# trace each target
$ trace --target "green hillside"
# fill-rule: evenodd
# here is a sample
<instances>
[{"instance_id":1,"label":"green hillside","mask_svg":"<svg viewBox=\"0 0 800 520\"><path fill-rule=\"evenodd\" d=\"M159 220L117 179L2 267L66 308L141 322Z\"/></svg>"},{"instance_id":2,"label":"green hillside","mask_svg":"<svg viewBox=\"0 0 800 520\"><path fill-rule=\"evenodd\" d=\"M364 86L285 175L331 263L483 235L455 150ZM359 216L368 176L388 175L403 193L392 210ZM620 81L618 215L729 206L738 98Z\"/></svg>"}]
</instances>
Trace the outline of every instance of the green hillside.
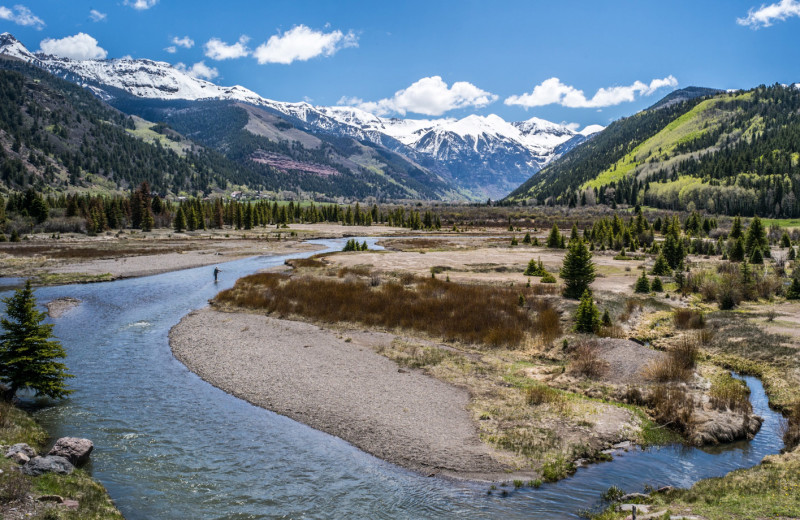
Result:
<instances>
[{"instance_id":1,"label":"green hillside","mask_svg":"<svg viewBox=\"0 0 800 520\"><path fill-rule=\"evenodd\" d=\"M600 134L546 168L508 196L507 202L569 204L641 204L668 209L698 209L721 213L781 217L796 217L800 215L800 164L800 91L796 87L762 86L746 92L721 93L666 105L662 108L654 108L615 122Z\"/></svg>"}]
</instances>

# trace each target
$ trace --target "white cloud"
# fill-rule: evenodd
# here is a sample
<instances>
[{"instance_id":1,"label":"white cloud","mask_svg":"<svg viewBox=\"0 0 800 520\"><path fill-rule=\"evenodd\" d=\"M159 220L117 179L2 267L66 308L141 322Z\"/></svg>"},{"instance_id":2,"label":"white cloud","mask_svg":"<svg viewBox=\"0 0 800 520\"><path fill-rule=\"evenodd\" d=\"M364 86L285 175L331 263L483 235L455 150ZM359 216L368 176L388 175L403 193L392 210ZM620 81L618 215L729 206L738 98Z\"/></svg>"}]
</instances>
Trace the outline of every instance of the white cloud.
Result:
<instances>
[{"instance_id":1,"label":"white cloud","mask_svg":"<svg viewBox=\"0 0 800 520\"><path fill-rule=\"evenodd\" d=\"M107 18L107 14L99 11L95 9L91 9L89 15L90 19L95 22L98 22L103 21Z\"/></svg>"},{"instance_id":2,"label":"white cloud","mask_svg":"<svg viewBox=\"0 0 800 520\"><path fill-rule=\"evenodd\" d=\"M128 5L138 10L145 10L149 9L155 5L159 0L125 0L125 5Z\"/></svg>"},{"instance_id":3,"label":"white cloud","mask_svg":"<svg viewBox=\"0 0 800 520\"><path fill-rule=\"evenodd\" d=\"M165 50L165 51L171 54L175 54L177 52L177 48L174 46L169 46L163 49Z\"/></svg>"},{"instance_id":4,"label":"white cloud","mask_svg":"<svg viewBox=\"0 0 800 520\"><path fill-rule=\"evenodd\" d=\"M104 59L107 55L107 51L100 47L96 39L89 35L81 32L76 35L67 37L60 39L45 39L40 44L40 51L47 54L79 60L100 59Z\"/></svg>"},{"instance_id":5,"label":"white cloud","mask_svg":"<svg viewBox=\"0 0 800 520\"><path fill-rule=\"evenodd\" d=\"M242 34L237 43L230 45L217 38L210 39L204 46L205 52L205 56L215 60L221 60L241 58L249 55L251 51L246 45L250 38Z\"/></svg>"},{"instance_id":6,"label":"white cloud","mask_svg":"<svg viewBox=\"0 0 800 520\"><path fill-rule=\"evenodd\" d=\"M173 37L172 42L174 45L182 47L188 49L192 48L195 44L194 40L187 36L181 38Z\"/></svg>"},{"instance_id":7,"label":"white cloud","mask_svg":"<svg viewBox=\"0 0 800 520\"><path fill-rule=\"evenodd\" d=\"M30 26L40 30L43 28L45 24L43 20L35 15L26 7L22 5L15 5L13 9L4 6L0 6L0 19L7 20L22 26Z\"/></svg>"},{"instance_id":8,"label":"white cloud","mask_svg":"<svg viewBox=\"0 0 800 520\"><path fill-rule=\"evenodd\" d=\"M267 42L258 46L253 54L260 64L274 63L285 64L290 64L295 61L305 61L321 55L327 57L331 56L341 49L358 46L358 37L351 31L345 34L338 30L326 33L321 31L316 31L304 25L299 25L284 33L271 36Z\"/></svg>"},{"instance_id":9,"label":"white cloud","mask_svg":"<svg viewBox=\"0 0 800 520\"><path fill-rule=\"evenodd\" d=\"M204 61L200 61L189 67L182 63L175 64L175 68L184 72L193 77L202 79L211 80L219 76L219 72L216 68L207 66Z\"/></svg>"},{"instance_id":10,"label":"white cloud","mask_svg":"<svg viewBox=\"0 0 800 520\"><path fill-rule=\"evenodd\" d=\"M550 78L535 86L532 92L519 95L513 95L504 100L505 105L518 105L526 108L554 104L572 108L592 108L612 106L625 102L633 102L637 96L649 96L660 88L677 86L678 80L672 75L662 79L654 79L648 84L638 81L628 86L601 88L590 98L586 97L583 91L563 83L556 77Z\"/></svg>"},{"instance_id":11,"label":"white cloud","mask_svg":"<svg viewBox=\"0 0 800 520\"><path fill-rule=\"evenodd\" d=\"M449 88L439 75L420 79L405 89L399 90L392 97L373 102L365 102L358 98L343 98L339 100L339 104L355 106L369 112L379 115L387 115L393 113L404 115L409 112L433 116L437 116L454 109L470 107L481 108L497 100L497 96L483 90L468 82L455 82Z\"/></svg>"},{"instance_id":12,"label":"white cloud","mask_svg":"<svg viewBox=\"0 0 800 520\"><path fill-rule=\"evenodd\" d=\"M752 8L748 11L748 16L737 19L737 24L745 26L749 26L754 29L772 26L774 20L783 21L790 17L795 16L800 17L800 0L781 0L780 2L767 5L762 4L760 8L756 10Z\"/></svg>"}]
</instances>

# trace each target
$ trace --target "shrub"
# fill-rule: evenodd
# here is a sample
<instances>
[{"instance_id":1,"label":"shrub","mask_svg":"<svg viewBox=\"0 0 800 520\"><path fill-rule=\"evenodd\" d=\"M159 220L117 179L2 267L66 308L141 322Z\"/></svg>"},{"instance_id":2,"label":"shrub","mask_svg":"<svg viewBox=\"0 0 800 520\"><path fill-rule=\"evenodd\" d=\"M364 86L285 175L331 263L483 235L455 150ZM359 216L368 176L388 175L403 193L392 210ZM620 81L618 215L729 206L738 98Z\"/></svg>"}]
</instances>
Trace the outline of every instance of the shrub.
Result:
<instances>
[{"instance_id":1,"label":"shrub","mask_svg":"<svg viewBox=\"0 0 800 520\"><path fill-rule=\"evenodd\" d=\"M696 343L687 337L680 344L671 348L665 356L656 360L646 367L645 373L648 379L657 382L688 381L691 378L699 352Z\"/></svg>"},{"instance_id":2,"label":"shrub","mask_svg":"<svg viewBox=\"0 0 800 520\"><path fill-rule=\"evenodd\" d=\"M545 272L542 276L540 280L541 283L556 283L557 281L556 279L551 273Z\"/></svg>"},{"instance_id":3,"label":"shrub","mask_svg":"<svg viewBox=\"0 0 800 520\"><path fill-rule=\"evenodd\" d=\"M540 258L538 262L532 259L528 263L526 270L524 271L524 275L529 276L543 276L547 273Z\"/></svg>"},{"instance_id":4,"label":"shrub","mask_svg":"<svg viewBox=\"0 0 800 520\"><path fill-rule=\"evenodd\" d=\"M31 487L31 481L18 471L8 471L0 476L0 504L6 504L24 499L30 491Z\"/></svg>"},{"instance_id":5,"label":"shrub","mask_svg":"<svg viewBox=\"0 0 800 520\"><path fill-rule=\"evenodd\" d=\"M789 287L786 292L786 298L791 300L795 300L800 299L800 279L796 278L793 278L791 283Z\"/></svg>"},{"instance_id":6,"label":"shrub","mask_svg":"<svg viewBox=\"0 0 800 520\"><path fill-rule=\"evenodd\" d=\"M607 362L600 357L598 348L595 342L582 342L574 349L571 356L570 371L572 372L592 379L602 377L608 370L609 366Z\"/></svg>"},{"instance_id":7,"label":"shrub","mask_svg":"<svg viewBox=\"0 0 800 520\"><path fill-rule=\"evenodd\" d=\"M528 387L525 391L525 398L528 405L537 406L542 404L555 403L560 401L564 398L558 391L548 386L540 384Z\"/></svg>"},{"instance_id":8,"label":"shrub","mask_svg":"<svg viewBox=\"0 0 800 520\"><path fill-rule=\"evenodd\" d=\"M682 330L695 329L701 329L705 327L705 318L702 312L694 309L676 309L673 313L673 322L677 328Z\"/></svg>"},{"instance_id":9,"label":"shrub","mask_svg":"<svg viewBox=\"0 0 800 520\"><path fill-rule=\"evenodd\" d=\"M555 309L548 305L539 311L535 323L535 328L545 342L548 343L552 341L562 334L559 314Z\"/></svg>"},{"instance_id":10,"label":"shrub","mask_svg":"<svg viewBox=\"0 0 800 520\"><path fill-rule=\"evenodd\" d=\"M660 384L655 387L650 394L648 401L653 416L657 423L667 425L676 430L682 433L687 433L691 430L692 424L691 419L694 407L694 401L683 386L670 385Z\"/></svg>"}]
</instances>

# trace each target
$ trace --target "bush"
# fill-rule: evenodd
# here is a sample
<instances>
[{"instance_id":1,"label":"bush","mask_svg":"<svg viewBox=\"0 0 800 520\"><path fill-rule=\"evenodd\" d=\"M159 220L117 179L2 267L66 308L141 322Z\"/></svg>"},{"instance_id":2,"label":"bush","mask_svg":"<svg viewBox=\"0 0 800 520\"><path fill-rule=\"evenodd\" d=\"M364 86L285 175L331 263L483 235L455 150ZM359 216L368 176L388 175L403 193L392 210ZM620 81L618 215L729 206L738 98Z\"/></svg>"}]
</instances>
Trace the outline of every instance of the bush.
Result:
<instances>
[{"instance_id":1,"label":"bush","mask_svg":"<svg viewBox=\"0 0 800 520\"><path fill-rule=\"evenodd\" d=\"M594 379L603 376L608 370L609 366L607 362L600 357L598 348L595 342L582 342L574 349L571 356L570 371L583 376Z\"/></svg>"},{"instance_id":2,"label":"bush","mask_svg":"<svg viewBox=\"0 0 800 520\"><path fill-rule=\"evenodd\" d=\"M0 476L0 504L6 504L24 499L31 490L31 484L30 480L18 471L8 471Z\"/></svg>"},{"instance_id":3,"label":"bush","mask_svg":"<svg viewBox=\"0 0 800 520\"><path fill-rule=\"evenodd\" d=\"M702 312L694 309L676 309L673 313L673 322L677 328L682 330L697 329L701 329L705 327L705 318Z\"/></svg>"},{"instance_id":4,"label":"bush","mask_svg":"<svg viewBox=\"0 0 800 520\"><path fill-rule=\"evenodd\" d=\"M555 277L551 274L546 272L542 276L540 280L541 283L556 283L557 281Z\"/></svg>"},{"instance_id":5,"label":"bush","mask_svg":"<svg viewBox=\"0 0 800 520\"><path fill-rule=\"evenodd\" d=\"M667 353L667 355L651 363L646 369L646 375L650 380L658 382L687 381L691 378L699 352L696 343L687 337L680 344L671 348Z\"/></svg>"},{"instance_id":6,"label":"bush","mask_svg":"<svg viewBox=\"0 0 800 520\"><path fill-rule=\"evenodd\" d=\"M654 265L650 273L657 276L666 276L671 274L672 270L662 252L657 257L655 261Z\"/></svg>"},{"instance_id":7,"label":"bush","mask_svg":"<svg viewBox=\"0 0 800 520\"><path fill-rule=\"evenodd\" d=\"M665 425L670 425L671 428L683 433L687 433L691 430L692 424L691 419L694 408L694 401L683 386L668 385L660 384L655 387L649 396L648 403L651 409L653 416L657 423Z\"/></svg>"},{"instance_id":8,"label":"bush","mask_svg":"<svg viewBox=\"0 0 800 520\"><path fill-rule=\"evenodd\" d=\"M558 391L548 386L539 384L529 387L525 391L525 397L527 405L535 406L550 403L555 403L560 401L564 398Z\"/></svg>"},{"instance_id":9,"label":"bush","mask_svg":"<svg viewBox=\"0 0 800 520\"><path fill-rule=\"evenodd\" d=\"M791 283L789 287L786 292L786 298L791 300L795 300L800 299L800 279L796 278L793 278Z\"/></svg>"}]
</instances>

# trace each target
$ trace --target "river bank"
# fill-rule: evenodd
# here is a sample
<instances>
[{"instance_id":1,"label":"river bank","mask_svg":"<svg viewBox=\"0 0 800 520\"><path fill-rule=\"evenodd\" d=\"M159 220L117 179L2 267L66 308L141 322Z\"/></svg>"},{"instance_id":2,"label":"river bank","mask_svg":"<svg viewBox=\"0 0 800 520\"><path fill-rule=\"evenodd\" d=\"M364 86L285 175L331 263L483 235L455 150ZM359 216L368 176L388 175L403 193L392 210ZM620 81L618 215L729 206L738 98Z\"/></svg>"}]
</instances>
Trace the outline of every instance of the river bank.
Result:
<instances>
[{"instance_id":1,"label":"river bank","mask_svg":"<svg viewBox=\"0 0 800 520\"><path fill-rule=\"evenodd\" d=\"M116 507L103 486L82 469L76 469L70 476L51 473L39 476L28 476L21 474L16 463L0 456L0 517L5 520L40 519L57 518L61 520L122 520L123 516ZM14 407L7 403L0 403L0 444L5 446L20 443L26 443L41 453L48 443L48 433L23 410ZM73 500L72 508L66 506L68 500Z\"/></svg>"},{"instance_id":2,"label":"river bank","mask_svg":"<svg viewBox=\"0 0 800 520\"><path fill-rule=\"evenodd\" d=\"M504 480L535 476L532 472L513 474L513 467L503 454L482 443L467 411L469 396L467 391L437 380L418 371L399 369L396 363L374 352L374 348L391 344L396 338L393 334L363 331L337 332L306 323L272 318L253 314L220 312L206 308L189 314L170 331L170 345L177 359L214 386L245 400L341 438L375 456L426 475L437 475L475 480Z\"/></svg>"}]
</instances>

